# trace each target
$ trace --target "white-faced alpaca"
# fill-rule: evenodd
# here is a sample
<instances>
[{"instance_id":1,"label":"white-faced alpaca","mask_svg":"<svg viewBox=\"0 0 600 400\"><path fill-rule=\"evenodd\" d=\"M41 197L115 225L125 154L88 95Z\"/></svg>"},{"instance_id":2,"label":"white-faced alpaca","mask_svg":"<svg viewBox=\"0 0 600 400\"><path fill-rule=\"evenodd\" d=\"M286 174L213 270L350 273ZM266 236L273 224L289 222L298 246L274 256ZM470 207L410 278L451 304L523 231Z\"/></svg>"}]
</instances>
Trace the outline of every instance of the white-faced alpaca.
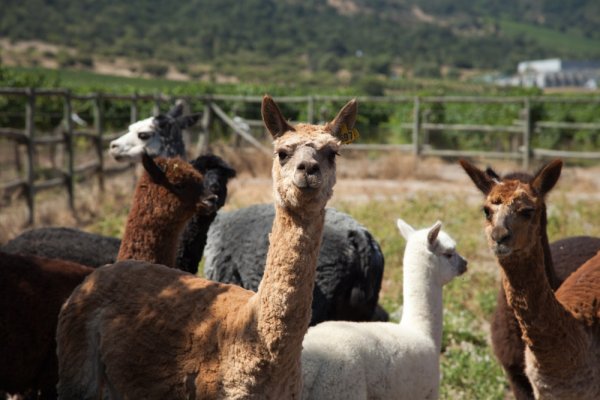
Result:
<instances>
[{"instance_id":1,"label":"white-faced alpaca","mask_svg":"<svg viewBox=\"0 0 600 400\"><path fill-rule=\"evenodd\" d=\"M340 135L343 129L352 129L356 119L356 101L349 102L330 123L324 125L288 124L273 100L265 95L262 105L263 122L274 138L273 186L276 209L265 273L257 293L236 286L213 282L155 264L127 261L97 269L73 293L61 311L57 333L59 365L59 396L63 399L97 399L103 389L113 398L148 399L298 399L301 393L301 376L300 361L303 337L308 327L317 256L320 248L326 203L331 196L336 178L335 159L340 147Z\"/></svg>"},{"instance_id":2,"label":"white-faced alpaca","mask_svg":"<svg viewBox=\"0 0 600 400\"><path fill-rule=\"evenodd\" d=\"M484 209L485 215L485 235L500 267L502 282L508 305L512 309L520 327L525 348L525 372L533 388L534 397L542 399L600 399L600 263L589 262L580 267L564 281L555 294L547 277L542 240L545 233L541 232L545 197L558 181L562 167L562 161L556 160L546 164L528 183L517 179L507 179L497 180L466 161L461 160L461 165L480 191L485 195Z\"/></svg>"},{"instance_id":3,"label":"white-faced alpaca","mask_svg":"<svg viewBox=\"0 0 600 400\"><path fill-rule=\"evenodd\" d=\"M438 397L440 377L439 362L441 347L443 318L442 287L452 279L466 271L467 261L456 252L454 239L441 230L440 221L429 228L416 231L402 220L398 220L398 228L407 241L404 257L403 295L404 299L403 313L400 323L328 321L309 328L302 345L303 399L345 399L408 399L434 399Z\"/></svg>"},{"instance_id":4,"label":"white-faced alpaca","mask_svg":"<svg viewBox=\"0 0 600 400\"><path fill-rule=\"evenodd\" d=\"M201 114L194 114L186 116L181 115L183 108L183 104L177 104L165 114L161 114L157 116L138 121L130 125L127 133L110 143L109 152L117 161L139 161L144 153L151 156L176 157L186 158L185 147L182 134L182 130L195 124L198 120Z\"/></svg>"}]
</instances>

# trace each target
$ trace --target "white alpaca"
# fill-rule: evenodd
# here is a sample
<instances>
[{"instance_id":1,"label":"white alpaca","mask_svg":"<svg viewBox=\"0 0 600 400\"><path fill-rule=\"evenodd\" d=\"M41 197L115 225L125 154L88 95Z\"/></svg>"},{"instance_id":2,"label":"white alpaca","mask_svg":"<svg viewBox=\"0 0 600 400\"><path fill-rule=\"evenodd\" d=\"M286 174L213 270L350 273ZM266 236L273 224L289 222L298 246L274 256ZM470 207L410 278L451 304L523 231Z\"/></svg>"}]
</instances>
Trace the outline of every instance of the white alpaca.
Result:
<instances>
[{"instance_id":1,"label":"white alpaca","mask_svg":"<svg viewBox=\"0 0 600 400\"><path fill-rule=\"evenodd\" d=\"M442 286L466 271L467 261L455 251L455 242L441 228L441 222L437 222L432 227L416 231L400 218L396 224L407 241L404 258L403 313L400 323L331 321L322 323L309 329L303 341L302 363L303 377L303 399L408 399L413 400L438 398L440 377L439 368L443 321Z\"/></svg>"}]
</instances>

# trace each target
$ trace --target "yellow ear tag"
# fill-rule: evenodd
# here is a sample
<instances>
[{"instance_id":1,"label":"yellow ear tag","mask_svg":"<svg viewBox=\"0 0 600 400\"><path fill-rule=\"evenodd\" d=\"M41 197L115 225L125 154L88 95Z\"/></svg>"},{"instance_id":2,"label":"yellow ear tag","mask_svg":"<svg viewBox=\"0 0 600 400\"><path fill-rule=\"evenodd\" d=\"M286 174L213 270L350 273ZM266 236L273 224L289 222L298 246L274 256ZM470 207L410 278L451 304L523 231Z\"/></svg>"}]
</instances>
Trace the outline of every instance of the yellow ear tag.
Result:
<instances>
[{"instance_id":1,"label":"yellow ear tag","mask_svg":"<svg viewBox=\"0 0 600 400\"><path fill-rule=\"evenodd\" d=\"M359 137L359 133L357 129L353 128L350 132L348 129L345 123L341 125L341 130L339 136L340 139L342 144L348 144L353 142Z\"/></svg>"}]
</instances>

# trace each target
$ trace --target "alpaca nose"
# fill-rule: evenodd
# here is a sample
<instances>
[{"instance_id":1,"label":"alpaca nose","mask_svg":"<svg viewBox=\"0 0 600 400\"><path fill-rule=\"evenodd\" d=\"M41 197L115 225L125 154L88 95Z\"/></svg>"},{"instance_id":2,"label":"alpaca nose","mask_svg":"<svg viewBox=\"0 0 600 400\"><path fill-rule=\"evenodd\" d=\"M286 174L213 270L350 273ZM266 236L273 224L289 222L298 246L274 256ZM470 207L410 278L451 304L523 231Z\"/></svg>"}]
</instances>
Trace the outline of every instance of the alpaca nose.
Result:
<instances>
[{"instance_id":1,"label":"alpaca nose","mask_svg":"<svg viewBox=\"0 0 600 400\"><path fill-rule=\"evenodd\" d=\"M494 227L491 234L491 238L498 244L502 244L506 242L510 239L511 235L510 233L505 227L497 226L498 227Z\"/></svg>"},{"instance_id":2,"label":"alpaca nose","mask_svg":"<svg viewBox=\"0 0 600 400\"><path fill-rule=\"evenodd\" d=\"M300 162L297 167L297 170L305 172L308 175L312 175L319 172L320 170L319 163L314 160L306 160Z\"/></svg>"},{"instance_id":3,"label":"alpaca nose","mask_svg":"<svg viewBox=\"0 0 600 400\"><path fill-rule=\"evenodd\" d=\"M206 197L202 200L202 202L205 206L213 208L217 206L218 198L218 196L213 194Z\"/></svg>"},{"instance_id":4,"label":"alpaca nose","mask_svg":"<svg viewBox=\"0 0 600 400\"><path fill-rule=\"evenodd\" d=\"M468 261L464 258L461 255L460 259L459 268L459 275L461 275L467 271L467 269Z\"/></svg>"}]
</instances>

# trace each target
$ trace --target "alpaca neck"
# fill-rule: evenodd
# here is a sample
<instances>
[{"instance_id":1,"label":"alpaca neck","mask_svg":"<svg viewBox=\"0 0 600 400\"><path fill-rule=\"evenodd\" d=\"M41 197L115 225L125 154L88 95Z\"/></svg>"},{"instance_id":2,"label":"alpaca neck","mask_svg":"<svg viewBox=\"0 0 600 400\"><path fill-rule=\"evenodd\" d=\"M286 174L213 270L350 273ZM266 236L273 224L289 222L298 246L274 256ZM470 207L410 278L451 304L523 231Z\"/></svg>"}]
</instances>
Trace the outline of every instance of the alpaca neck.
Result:
<instances>
[{"instance_id":1,"label":"alpaca neck","mask_svg":"<svg viewBox=\"0 0 600 400\"><path fill-rule=\"evenodd\" d=\"M185 227L183 231L177 252L176 263L177 268L189 272L197 272L198 265L203 256L203 252L206 245L208 231L217 214L215 211L209 215L204 215L196 214Z\"/></svg>"},{"instance_id":2,"label":"alpaca neck","mask_svg":"<svg viewBox=\"0 0 600 400\"><path fill-rule=\"evenodd\" d=\"M572 341L564 338L573 339L579 330L577 322L564 308L557 300L550 285L545 269L543 244L539 243L527 254L517 254L498 260L502 270L502 280L508 304L513 310L523 334L523 340L539 361L547 360L545 367L561 369L567 367L572 364L575 348L571 351L566 348Z\"/></svg>"},{"instance_id":3,"label":"alpaca neck","mask_svg":"<svg viewBox=\"0 0 600 400\"><path fill-rule=\"evenodd\" d=\"M541 245L543 250L545 271L549 284L554 292L560 286L560 282L556 274L553 263L547 232L547 214L545 204L544 206L540 223L541 241Z\"/></svg>"},{"instance_id":4,"label":"alpaca neck","mask_svg":"<svg viewBox=\"0 0 600 400\"><path fill-rule=\"evenodd\" d=\"M404 299L402 317L400 323L401 328L420 332L424 335L433 339L437 349L441 349L443 313L442 286L440 282L432 281L429 269L426 264L430 262L422 257L410 257L410 255L405 258L404 264L403 295Z\"/></svg>"},{"instance_id":5,"label":"alpaca neck","mask_svg":"<svg viewBox=\"0 0 600 400\"><path fill-rule=\"evenodd\" d=\"M276 204L274 221L269 239L270 243L264 273L256 295L257 304L257 329L263 342L273 356L281 355L289 357L296 353L300 354L302 340L310 322L312 297L315 279L317 259L320 249L324 222L325 210L321 209L318 213L309 215L299 215Z\"/></svg>"},{"instance_id":6,"label":"alpaca neck","mask_svg":"<svg viewBox=\"0 0 600 400\"><path fill-rule=\"evenodd\" d=\"M140 183L134 197L133 205L128 217L118 256L117 261L132 259L174 267L176 250L180 235L185 223L185 218L173 218L173 212L165 212L161 215L154 212L154 208L147 202L149 198L160 198L157 193L150 193L145 189L145 185Z\"/></svg>"}]
</instances>

